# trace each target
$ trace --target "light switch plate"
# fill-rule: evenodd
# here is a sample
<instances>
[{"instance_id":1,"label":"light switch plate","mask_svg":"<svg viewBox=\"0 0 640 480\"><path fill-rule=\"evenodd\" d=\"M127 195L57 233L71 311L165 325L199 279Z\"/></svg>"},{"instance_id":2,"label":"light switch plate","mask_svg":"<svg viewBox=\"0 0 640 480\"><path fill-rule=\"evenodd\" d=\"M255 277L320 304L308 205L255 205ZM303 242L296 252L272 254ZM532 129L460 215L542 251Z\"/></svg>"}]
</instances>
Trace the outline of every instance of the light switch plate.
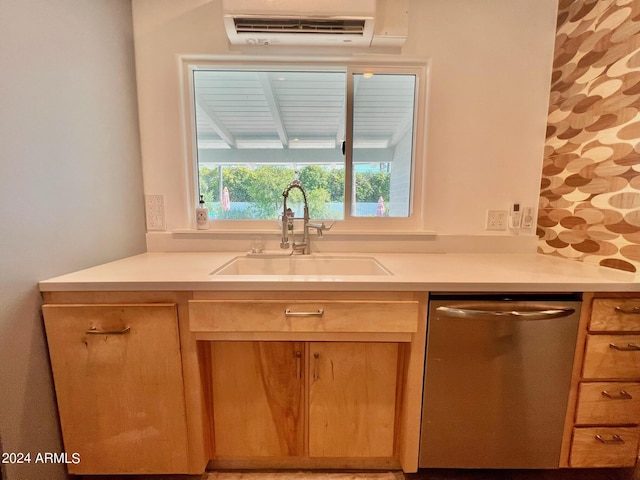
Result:
<instances>
[{"instance_id":1,"label":"light switch plate","mask_svg":"<svg viewBox=\"0 0 640 480\"><path fill-rule=\"evenodd\" d=\"M145 195L146 226L147 231L164 231L166 228L165 224L164 203L164 199L163 195Z\"/></svg>"},{"instance_id":2,"label":"light switch plate","mask_svg":"<svg viewBox=\"0 0 640 480\"><path fill-rule=\"evenodd\" d=\"M507 218L508 214L507 210L487 210L486 223L486 230L493 231L505 231L507 227Z\"/></svg>"}]
</instances>

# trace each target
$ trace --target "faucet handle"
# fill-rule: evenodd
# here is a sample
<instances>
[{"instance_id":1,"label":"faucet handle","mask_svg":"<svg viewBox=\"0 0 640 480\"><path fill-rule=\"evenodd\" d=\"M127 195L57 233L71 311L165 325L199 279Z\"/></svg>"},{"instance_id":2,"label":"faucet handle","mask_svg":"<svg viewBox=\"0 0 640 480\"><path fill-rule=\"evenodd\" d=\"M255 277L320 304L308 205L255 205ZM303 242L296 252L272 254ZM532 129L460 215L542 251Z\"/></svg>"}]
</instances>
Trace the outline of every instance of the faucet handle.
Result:
<instances>
[{"instance_id":1,"label":"faucet handle","mask_svg":"<svg viewBox=\"0 0 640 480\"><path fill-rule=\"evenodd\" d=\"M307 223L307 227L314 228L318 230L327 231L331 229L335 224L337 222L333 221L330 226L326 226L325 222L319 223L310 223L312 222Z\"/></svg>"},{"instance_id":2,"label":"faucet handle","mask_svg":"<svg viewBox=\"0 0 640 480\"><path fill-rule=\"evenodd\" d=\"M313 223L309 222L305 225L310 228L315 228L317 232L318 237L322 237L323 235L323 231L327 231L331 229L334 226L335 222L333 222L328 228L324 222L320 223Z\"/></svg>"}]
</instances>

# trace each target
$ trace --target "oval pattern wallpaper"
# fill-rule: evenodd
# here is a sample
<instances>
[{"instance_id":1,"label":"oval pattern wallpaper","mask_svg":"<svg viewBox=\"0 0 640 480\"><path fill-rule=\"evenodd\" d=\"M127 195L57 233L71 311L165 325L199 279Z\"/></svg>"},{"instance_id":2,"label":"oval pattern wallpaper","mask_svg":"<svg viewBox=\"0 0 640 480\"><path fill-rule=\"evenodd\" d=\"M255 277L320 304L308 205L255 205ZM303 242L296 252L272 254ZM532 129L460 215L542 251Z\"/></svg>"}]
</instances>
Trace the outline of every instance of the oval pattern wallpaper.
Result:
<instances>
[{"instance_id":1,"label":"oval pattern wallpaper","mask_svg":"<svg viewBox=\"0 0 640 480\"><path fill-rule=\"evenodd\" d=\"M634 272L640 271L640 0L559 0L557 31L538 217L539 252Z\"/></svg>"}]
</instances>

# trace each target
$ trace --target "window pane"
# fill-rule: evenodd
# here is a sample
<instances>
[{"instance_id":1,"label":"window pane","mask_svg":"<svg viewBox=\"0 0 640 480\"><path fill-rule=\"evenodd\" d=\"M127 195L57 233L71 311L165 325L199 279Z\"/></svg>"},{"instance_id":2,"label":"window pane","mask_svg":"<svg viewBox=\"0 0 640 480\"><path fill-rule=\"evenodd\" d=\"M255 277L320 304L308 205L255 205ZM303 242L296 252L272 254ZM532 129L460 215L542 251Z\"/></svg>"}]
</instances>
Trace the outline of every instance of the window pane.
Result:
<instances>
[{"instance_id":1,"label":"window pane","mask_svg":"<svg viewBox=\"0 0 640 480\"><path fill-rule=\"evenodd\" d=\"M282 210L282 192L291 181L298 177L307 192L311 216L315 219L344 218L344 158L341 148L345 133L345 91L346 75L344 71L266 71L244 70L195 70L193 79L199 180L199 188L213 217L228 219L276 219ZM288 201L298 217L302 215L301 197L296 203L296 190Z\"/></svg>"},{"instance_id":2,"label":"window pane","mask_svg":"<svg viewBox=\"0 0 640 480\"><path fill-rule=\"evenodd\" d=\"M416 80L414 75L404 74L354 74L353 81L354 112L353 117L353 145L352 156L354 193L350 213L354 216L374 216L408 217L410 212L414 105Z\"/></svg>"}]
</instances>

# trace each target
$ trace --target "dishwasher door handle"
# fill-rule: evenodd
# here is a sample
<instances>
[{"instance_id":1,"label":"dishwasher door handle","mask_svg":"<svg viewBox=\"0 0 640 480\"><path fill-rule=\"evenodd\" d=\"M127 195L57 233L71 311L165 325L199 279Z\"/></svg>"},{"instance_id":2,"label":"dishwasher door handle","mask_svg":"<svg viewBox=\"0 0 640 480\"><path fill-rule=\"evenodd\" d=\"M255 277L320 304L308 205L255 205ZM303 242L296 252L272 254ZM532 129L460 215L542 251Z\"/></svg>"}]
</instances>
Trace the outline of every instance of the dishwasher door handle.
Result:
<instances>
[{"instance_id":1,"label":"dishwasher door handle","mask_svg":"<svg viewBox=\"0 0 640 480\"><path fill-rule=\"evenodd\" d=\"M486 318L524 320L544 320L569 316L576 312L574 308L545 308L537 310L500 310L469 308L464 308L452 306L441 306L436 308L437 312L449 317L470 319L475 318L488 319Z\"/></svg>"}]
</instances>

